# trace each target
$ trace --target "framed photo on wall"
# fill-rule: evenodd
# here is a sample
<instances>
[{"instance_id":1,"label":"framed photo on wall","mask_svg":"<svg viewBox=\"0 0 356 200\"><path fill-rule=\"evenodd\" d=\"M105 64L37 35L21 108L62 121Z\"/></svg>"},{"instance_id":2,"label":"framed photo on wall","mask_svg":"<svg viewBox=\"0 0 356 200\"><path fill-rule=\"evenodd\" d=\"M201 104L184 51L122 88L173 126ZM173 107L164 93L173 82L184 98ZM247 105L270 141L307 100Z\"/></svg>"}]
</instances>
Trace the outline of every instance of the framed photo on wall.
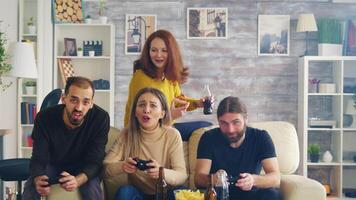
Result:
<instances>
[{"instance_id":1,"label":"framed photo on wall","mask_svg":"<svg viewBox=\"0 0 356 200\"><path fill-rule=\"evenodd\" d=\"M290 15L259 15L258 18L258 55L263 56L288 56L290 47Z\"/></svg>"},{"instance_id":2,"label":"framed photo on wall","mask_svg":"<svg viewBox=\"0 0 356 200\"><path fill-rule=\"evenodd\" d=\"M187 38L190 39L227 39L228 35L228 8L187 8Z\"/></svg>"},{"instance_id":3,"label":"framed photo on wall","mask_svg":"<svg viewBox=\"0 0 356 200\"><path fill-rule=\"evenodd\" d=\"M77 50L76 43L76 39L72 38L64 38L64 45L65 47L64 56L77 56Z\"/></svg>"},{"instance_id":4,"label":"framed photo on wall","mask_svg":"<svg viewBox=\"0 0 356 200\"><path fill-rule=\"evenodd\" d=\"M127 14L126 16L125 23L126 25L125 30L125 54L131 54L135 55L140 54L142 50L146 40L155 30L156 32L156 15L133 14L132 14Z\"/></svg>"},{"instance_id":5,"label":"framed photo on wall","mask_svg":"<svg viewBox=\"0 0 356 200\"><path fill-rule=\"evenodd\" d=\"M83 4L82 0L52 0L52 4L53 14L52 13L54 23L82 23L84 18L83 19L83 15L82 4Z\"/></svg>"}]
</instances>

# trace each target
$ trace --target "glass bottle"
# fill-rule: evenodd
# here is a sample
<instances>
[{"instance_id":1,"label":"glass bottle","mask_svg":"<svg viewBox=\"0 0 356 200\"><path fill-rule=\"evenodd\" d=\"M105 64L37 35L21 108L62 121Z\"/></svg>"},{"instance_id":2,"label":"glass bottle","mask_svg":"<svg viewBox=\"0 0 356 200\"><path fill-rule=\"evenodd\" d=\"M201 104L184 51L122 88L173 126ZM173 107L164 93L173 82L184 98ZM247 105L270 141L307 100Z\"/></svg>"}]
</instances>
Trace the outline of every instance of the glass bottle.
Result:
<instances>
[{"instance_id":1,"label":"glass bottle","mask_svg":"<svg viewBox=\"0 0 356 200\"><path fill-rule=\"evenodd\" d=\"M157 181L156 186L155 200L167 200L168 196L167 195L168 187L167 189L167 184L164 177L164 169L163 167L159 167L159 177Z\"/></svg>"},{"instance_id":2,"label":"glass bottle","mask_svg":"<svg viewBox=\"0 0 356 200\"><path fill-rule=\"evenodd\" d=\"M211 173L209 176L209 184L207 190L205 192L204 196L204 200L217 200L217 197L216 199L217 195L215 189L214 190L213 176Z\"/></svg>"},{"instance_id":3,"label":"glass bottle","mask_svg":"<svg viewBox=\"0 0 356 200\"><path fill-rule=\"evenodd\" d=\"M210 89L208 84L205 84L204 87L203 93L205 101L204 99L204 108L203 112L205 115L212 114L212 105L211 98L212 100L212 95L210 91Z\"/></svg>"},{"instance_id":4,"label":"glass bottle","mask_svg":"<svg viewBox=\"0 0 356 200\"><path fill-rule=\"evenodd\" d=\"M229 185L227 177L227 173L223 170L219 170L221 171L218 171L218 177L217 181L215 185L215 189L217 194L217 200L229 200Z\"/></svg>"}]
</instances>

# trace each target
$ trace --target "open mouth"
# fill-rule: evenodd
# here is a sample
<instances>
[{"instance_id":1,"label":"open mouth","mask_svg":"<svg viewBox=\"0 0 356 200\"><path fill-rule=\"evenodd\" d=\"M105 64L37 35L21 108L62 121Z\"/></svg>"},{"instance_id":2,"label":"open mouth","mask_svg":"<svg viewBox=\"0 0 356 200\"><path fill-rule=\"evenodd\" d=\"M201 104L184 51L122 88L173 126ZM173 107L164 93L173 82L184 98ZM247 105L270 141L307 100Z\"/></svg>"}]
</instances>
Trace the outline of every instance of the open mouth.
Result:
<instances>
[{"instance_id":1,"label":"open mouth","mask_svg":"<svg viewBox=\"0 0 356 200\"><path fill-rule=\"evenodd\" d=\"M148 122L150 119L151 118L147 116L143 116L142 119L143 122Z\"/></svg>"},{"instance_id":2,"label":"open mouth","mask_svg":"<svg viewBox=\"0 0 356 200\"><path fill-rule=\"evenodd\" d=\"M72 115L72 119L74 120L78 120L82 117L82 113L80 112L73 112Z\"/></svg>"}]
</instances>

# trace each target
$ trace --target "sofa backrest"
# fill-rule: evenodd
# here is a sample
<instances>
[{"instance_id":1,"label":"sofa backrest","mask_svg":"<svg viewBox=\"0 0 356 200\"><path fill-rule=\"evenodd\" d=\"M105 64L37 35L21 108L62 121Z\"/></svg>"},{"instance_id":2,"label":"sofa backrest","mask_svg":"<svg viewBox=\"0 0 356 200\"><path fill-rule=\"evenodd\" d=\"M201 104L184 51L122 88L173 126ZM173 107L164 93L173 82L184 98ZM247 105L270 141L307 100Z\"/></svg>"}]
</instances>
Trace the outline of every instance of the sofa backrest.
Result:
<instances>
[{"instance_id":1,"label":"sofa backrest","mask_svg":"<svg viewBox=\"0 0 356 200\"><path fill-rule=\"evenodd\" d=\"M270 134L275 146L278 161L281 174L290 174L294 172L298 168L299 162L299 151L298 140L296 131L294 127L291 123L287 122L277 121L270 121L268 122L259 122L249 123L248 126L254 127L259 129L266 130ZM197 150L200 138L208 130L219 126L211 126L196 130L189 139L189 172L190 170L189 179L189 185L191 188L195 188L194 181L196 158L197 154Z\"/></svg>"}]
</instances>

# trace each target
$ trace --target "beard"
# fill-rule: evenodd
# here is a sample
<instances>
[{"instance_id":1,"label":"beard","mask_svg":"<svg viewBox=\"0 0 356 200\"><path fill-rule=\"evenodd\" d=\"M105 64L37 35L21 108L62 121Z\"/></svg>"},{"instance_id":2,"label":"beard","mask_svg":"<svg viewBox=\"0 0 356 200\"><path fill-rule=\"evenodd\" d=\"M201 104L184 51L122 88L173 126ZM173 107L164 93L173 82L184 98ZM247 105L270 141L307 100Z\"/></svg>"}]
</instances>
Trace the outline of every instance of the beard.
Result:
<instances>
[{"instance_id":1,"label":"beard","mask_svg":"<svg viewBox=\"0 0 356 200\"><path fill-rule=\"evenodd\" d=\"M67 110L66 109L67 116L71 125L76 126L78 126L83 122L84 118L83 113L80 111L74 110L71 112L70 112ZM81 116L81 118L77 119L73 117L74 115L74 113L80 114Z\"/></svg>"},{"instance_id":2,"label":"beard","mask_svg":"<svg viewBox=\"0 0 356 200\"><path fill-rule=\"evenodd\" d=\"M225 133L223 134L226 139L227 139L230 144L238 142L244 135L246 130L246 124L245 124L243 129L241 131L235 132L235 136L231 137L230 137L226 134Z\"/></svg>"}]
</instances>

